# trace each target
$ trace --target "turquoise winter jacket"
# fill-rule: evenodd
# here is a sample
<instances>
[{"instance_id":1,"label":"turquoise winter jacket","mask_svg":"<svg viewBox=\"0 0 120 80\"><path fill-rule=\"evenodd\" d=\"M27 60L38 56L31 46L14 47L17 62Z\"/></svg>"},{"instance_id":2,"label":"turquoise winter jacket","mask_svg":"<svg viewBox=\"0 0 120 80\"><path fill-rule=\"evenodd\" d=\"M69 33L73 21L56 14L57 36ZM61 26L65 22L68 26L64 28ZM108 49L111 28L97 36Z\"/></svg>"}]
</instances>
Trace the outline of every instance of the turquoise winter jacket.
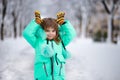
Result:
<instances>
[{"instance_id":1,"label":"turquoise winter jacket","mask_svg":"<svg viewBox=\"0 0 120 80\"><path fill-rule=\"evenodd\" d=\"M60 78L59 80L64 80L64 78L59 77L58 76L57 65L56 68L54 64L54 70L55 68L53 75L49 74L51 73L51 70L47 67L51 67L50 66L46 67L43 67L47 69L45 72L42 72L42 68L41 70L40 65L43 66L43 63L46 63L47 66L49 62L51 66L51 64L50 58L53 57L53 65L58 59L58 63L65 63L65 61L68 56L67 53L68 55L67 51L64 50L62 43L56 44L54 40L48 41L46 39L46 34L44 30L42 29L41 25L38 24L34 21L36 20L32 20L27 26L24 30L23 33L24 38L26 39L35 50L35 55L34 72L35 80L58 80L58 78ZM67 19L64 24L60 26L59 27L59 34L65 46L66 46L72 41L76 34L74 29L70 22ZM40 74L42 73L47 73L47 76ZM54 79L50 77L53 77L54 74ZM61 70L59 73L60 74ZM39 64L39 68L38 66ZM64 77L64 73L63 76Z\"/></svg>"}]
</instances>

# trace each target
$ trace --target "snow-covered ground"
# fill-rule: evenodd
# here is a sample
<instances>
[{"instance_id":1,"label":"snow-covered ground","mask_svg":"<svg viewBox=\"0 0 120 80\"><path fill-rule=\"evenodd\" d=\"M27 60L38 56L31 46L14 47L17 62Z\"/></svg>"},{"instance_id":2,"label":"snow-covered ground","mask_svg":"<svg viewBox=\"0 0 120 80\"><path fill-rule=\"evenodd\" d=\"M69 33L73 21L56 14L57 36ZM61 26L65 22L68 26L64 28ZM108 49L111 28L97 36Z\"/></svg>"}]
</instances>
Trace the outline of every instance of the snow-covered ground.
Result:
<instances>
[{"instance_id":1,"label":"snow-covered ground","mask_svg":"<svg viewBox=\"0 0 120 80\"><path fill-rule=\"evenodd\" d=\"M72 56L66 63L66 80L120 80L120 45L117 45L105 43L95 43L90 40L80 39L74 39L72 43L67 46L67 49L71 52ZM33 71L34 53L35 55L34 51L30 45L22 38L21 38L14 39L8 39L2 42L0 40L0 80L33 80Z\"/></svg>"}]
</instances>

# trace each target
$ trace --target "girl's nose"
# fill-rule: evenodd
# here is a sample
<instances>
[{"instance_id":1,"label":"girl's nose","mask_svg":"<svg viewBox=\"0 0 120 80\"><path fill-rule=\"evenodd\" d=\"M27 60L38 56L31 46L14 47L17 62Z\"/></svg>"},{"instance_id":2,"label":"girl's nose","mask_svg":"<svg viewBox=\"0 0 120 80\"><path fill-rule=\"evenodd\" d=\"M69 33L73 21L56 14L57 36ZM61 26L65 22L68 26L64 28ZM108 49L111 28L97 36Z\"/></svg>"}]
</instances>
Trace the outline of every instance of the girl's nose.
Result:
<instances>
[{"instance_id":1,"label":"girl's nose","mask_svg":"<svg viewBox=\"0 0 120 80\"><path fill-rule=\"evenodd\" d=\"M50 34L53 34L51 31Z\"/></svg>"}]
</instances>

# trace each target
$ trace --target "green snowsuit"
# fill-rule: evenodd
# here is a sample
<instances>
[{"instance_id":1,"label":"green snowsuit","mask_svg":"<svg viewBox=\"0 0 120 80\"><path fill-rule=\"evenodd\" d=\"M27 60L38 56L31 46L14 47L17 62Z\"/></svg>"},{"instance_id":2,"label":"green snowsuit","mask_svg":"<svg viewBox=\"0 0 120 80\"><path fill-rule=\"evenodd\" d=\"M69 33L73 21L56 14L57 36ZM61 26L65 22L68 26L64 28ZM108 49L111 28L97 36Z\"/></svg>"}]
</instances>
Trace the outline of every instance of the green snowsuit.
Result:
<instances>
[{"instance_id":1,"label":"green snowsuit","mask_svg":"<svg viewBox=\"0 0 120 80\"><path fill-rule=\"evenodd\" d=\"M34 21L36 20L32 20L27 26L24 30L23 33L24 38L28 41L35 50L36 55L35 53L34 71L34 80L65 80L65 70L64 66L66 58L70 57L69 56L69 53L64 49L62 43L56 44L57 43L53 40L48 40L46 39L46 35L45 31L40 27L42 26L38 24ZM74 29L72 25L71 25L69 21L66 20L64 25L59 26L59 34L64 44L64 46L68 45L73 38L74 38L76 34Z\"/></svg>"}]
</instances>

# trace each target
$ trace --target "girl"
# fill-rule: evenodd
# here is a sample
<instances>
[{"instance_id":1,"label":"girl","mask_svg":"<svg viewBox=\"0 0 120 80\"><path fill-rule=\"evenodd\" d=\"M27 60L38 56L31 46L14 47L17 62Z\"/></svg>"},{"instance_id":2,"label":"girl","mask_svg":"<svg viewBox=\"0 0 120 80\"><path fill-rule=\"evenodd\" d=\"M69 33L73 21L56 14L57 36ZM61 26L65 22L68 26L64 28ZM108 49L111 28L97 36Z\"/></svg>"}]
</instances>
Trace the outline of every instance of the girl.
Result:
<instances>
[{"instance_id":1,"label":"girl","mask_svg":"<svg viewBox=\"0 0 120 80\"><path fill-rule=\"evenodd\" d=\"M57 20L52 18L46 18L42 19L40 18L40 14L37 10L35 13L35 20L32 20L27 26L24 30L23 33L24 38L28 41L35 50L36 54L35 55L34 72L34 76L35 80L65 80L65 69L64 64L65 66L65 60L69 57L69 53L66 51L65 46L67 46L75 36L76 35L75 31L73 27L68 20L64 20L64 12L59 12L57 15Z\"/></svg>"}]
</instances>

